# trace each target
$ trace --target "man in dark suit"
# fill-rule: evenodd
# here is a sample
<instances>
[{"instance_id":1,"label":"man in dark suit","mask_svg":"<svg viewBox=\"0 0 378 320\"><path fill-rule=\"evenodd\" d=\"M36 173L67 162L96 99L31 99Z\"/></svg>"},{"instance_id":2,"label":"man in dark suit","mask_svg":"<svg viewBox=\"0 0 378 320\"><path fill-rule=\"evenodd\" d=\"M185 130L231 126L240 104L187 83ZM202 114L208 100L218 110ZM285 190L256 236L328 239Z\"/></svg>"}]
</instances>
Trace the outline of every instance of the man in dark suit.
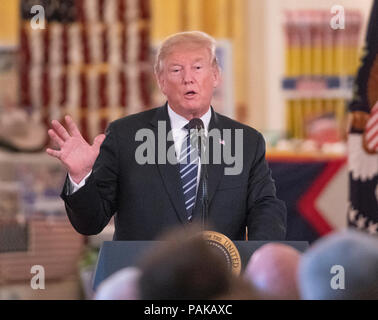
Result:
<instances>
[{"instance_id":1,"label":"man in dark suit","mask_svg":"<svg viewBox=\"0 0 378 320\"><path fill-rule=\"evenodd\" d=\"M220 74L215 55L215 40L201 32L185 32L171 36L165 40L158 52L155 67L155 72L160 88L167 98L167 102L164 106L129 116L115 121L109 125L106 135L98 135L91 147L83 138L71 118L66 116L68 131L55 119L52 123L53 129L48 130L50 137L60 146L60 150L47 149L47 153L59 159L67 168L69 173L61 195L65 203L69 219L76 230L86 236L100 233L115 213L115 229L114 240L152 240L168 229L180 224L184 227L191 223L200 223L202 214L203 174L205 167L201 165L198 152L191 142L192 137L187 126L189 121L195 118L201 122L208 139L205 149L210 157L207 167L208 181L208 211L205 228L221 232L233 240L245 240L247 228L248 240L284 240L286 228L286 209L284 203L276 198L274 183L265 159L265 145L262 135L252 128L216 113L210 106L213 91L220 81ZM175 151L176 163L160 160L170 149ZM236 158L233 169L227 157L231 150ZM143 153L139 152L142 144L146 146L147 161L143 164ZM220 138L210 138L210 133L216 130L220 133ZM216 160L216 150L221 150L221 161ZM162 135L160 130L163 126L166 130ZM167 131L173 139L167 139Z\"/></svg>"}]
</instances>

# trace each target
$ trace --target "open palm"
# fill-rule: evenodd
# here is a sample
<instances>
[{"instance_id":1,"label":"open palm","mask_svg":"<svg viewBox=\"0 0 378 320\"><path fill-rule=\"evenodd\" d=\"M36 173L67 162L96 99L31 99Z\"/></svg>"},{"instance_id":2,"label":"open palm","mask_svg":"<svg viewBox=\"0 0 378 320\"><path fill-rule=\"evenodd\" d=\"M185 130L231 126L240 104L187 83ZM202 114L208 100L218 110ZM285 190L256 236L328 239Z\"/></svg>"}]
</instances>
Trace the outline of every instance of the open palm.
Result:
<instances>
[{"instance_id":1,"label":"open palm","mask_svg":"<svg viewBox=\"0 0 378 320\"><path fill-rule=\"evenodd\" d=\"M50 148L46 149L46 152L50 155L60 160L67 169L72 179L78 184L92 169L94 163L99 153L100 147L105 138L104 134L98 135L94 140L93 144L91 145L84 139L71 117L66 116L65 119L67 125L68 131L66 129L59 121L55 120L52 121L52 129L49 129L48 133L51 139L59 146L60 150L54 150Z\"/></svg>"}]
</instances>

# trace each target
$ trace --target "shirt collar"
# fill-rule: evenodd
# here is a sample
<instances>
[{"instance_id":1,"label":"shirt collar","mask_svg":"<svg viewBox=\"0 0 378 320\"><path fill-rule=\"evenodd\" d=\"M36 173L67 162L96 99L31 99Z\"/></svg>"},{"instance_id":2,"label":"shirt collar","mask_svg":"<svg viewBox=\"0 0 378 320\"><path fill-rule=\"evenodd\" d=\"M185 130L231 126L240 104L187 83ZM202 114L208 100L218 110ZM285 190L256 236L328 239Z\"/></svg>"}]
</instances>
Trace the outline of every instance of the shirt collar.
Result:
<instances>
[{"instance_id":1,"label":"shirt collar","mask_svg":"<svg viewBox=\"0 0 378 320\"><path fill-rule=\"evenodd\" d=\"M168 113L170 120L172 130L175 130L182 129L189 121L185 118L175 112L168 104ZM204 124L205 132L208 132L208 128L212 113L211 110L211 106L206 113L200 118L203 122Z\"/></svg>"}]
</instances>

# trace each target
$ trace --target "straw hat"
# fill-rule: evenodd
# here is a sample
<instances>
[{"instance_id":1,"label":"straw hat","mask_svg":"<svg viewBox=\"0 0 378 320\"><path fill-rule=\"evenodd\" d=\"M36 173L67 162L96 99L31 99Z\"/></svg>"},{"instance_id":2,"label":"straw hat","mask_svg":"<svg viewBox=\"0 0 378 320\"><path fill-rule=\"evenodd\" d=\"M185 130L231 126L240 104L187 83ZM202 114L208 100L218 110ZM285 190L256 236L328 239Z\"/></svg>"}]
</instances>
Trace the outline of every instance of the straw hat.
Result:
<instances>
[{"instance_id":1,"label":"straw hat","mask_svg":"<svg viewBox=\"0 0 378 320\"><path fill-rule=\"evenodd\" d=\"M47 139L47 130L43 124L33 119L24 110L18 109L11 109L10 111L0 110L0 146L12 151L27 152L32 152L41 151L45 146Z\"/></svg>"}]
</instances>

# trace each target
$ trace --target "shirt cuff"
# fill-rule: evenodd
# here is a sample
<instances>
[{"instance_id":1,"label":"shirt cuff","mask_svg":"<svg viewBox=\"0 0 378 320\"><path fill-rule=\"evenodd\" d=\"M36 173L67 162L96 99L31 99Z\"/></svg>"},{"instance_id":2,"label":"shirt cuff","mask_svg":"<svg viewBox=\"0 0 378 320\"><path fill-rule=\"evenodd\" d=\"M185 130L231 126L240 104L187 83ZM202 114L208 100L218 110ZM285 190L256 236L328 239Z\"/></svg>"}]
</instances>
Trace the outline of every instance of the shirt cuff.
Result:
<instances>
[{"instance_id":1,"label":"shirt cuff","mask_svg":"<svg viewBox=\"0 0 378 320\"><path fill-rule=\"evenodd\" d=\"M92 171L92 169L78 184L74 182L69 173L68 174L69 179L71 184L71 190L70 194L72 194L76 192L78 190L85 185L86 181L87 178L91 175Z\"/></svg>"}]
</instances>

